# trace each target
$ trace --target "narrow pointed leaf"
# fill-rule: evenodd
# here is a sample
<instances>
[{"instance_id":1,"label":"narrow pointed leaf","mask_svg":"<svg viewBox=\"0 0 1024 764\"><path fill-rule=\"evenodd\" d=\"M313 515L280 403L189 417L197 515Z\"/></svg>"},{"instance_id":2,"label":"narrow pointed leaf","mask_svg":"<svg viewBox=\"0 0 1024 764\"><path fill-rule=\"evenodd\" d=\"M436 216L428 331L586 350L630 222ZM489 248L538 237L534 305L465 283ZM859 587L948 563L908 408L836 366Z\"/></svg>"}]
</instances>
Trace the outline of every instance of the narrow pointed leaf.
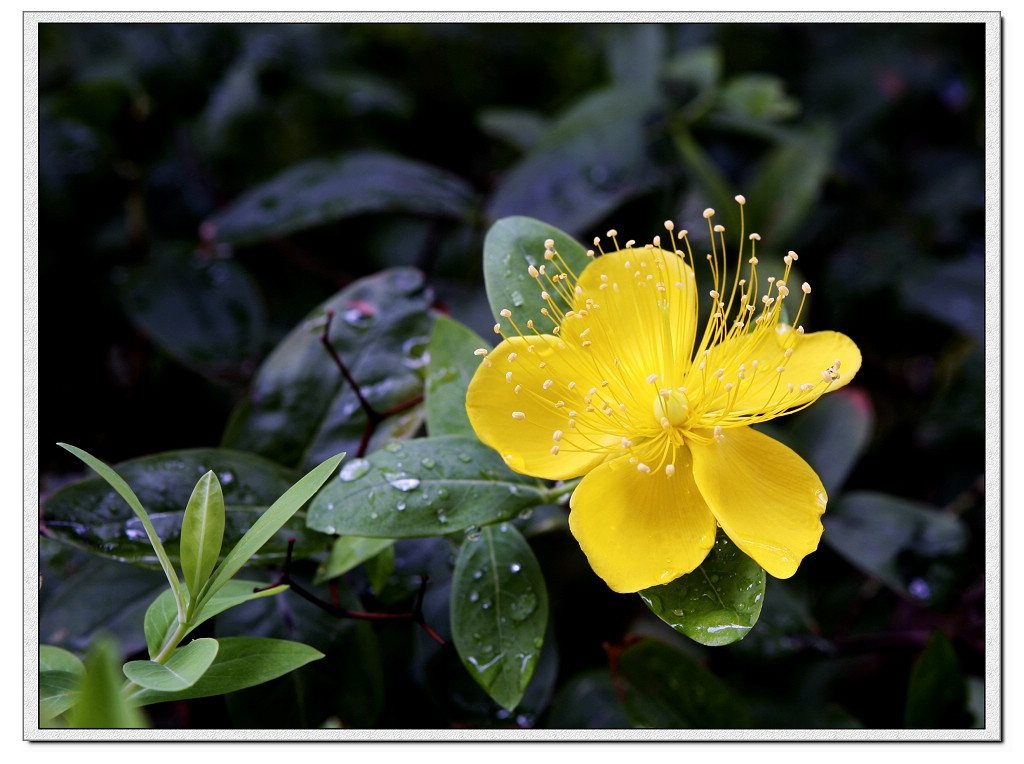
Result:
<instances>
[{"instance_id":1,"label":"narrow pointed leaf","mask_svg":"<svg viewBox=\"0 0 1024 764\"><path fill-rule=\"evenodd\" d=\"M186 589L193 599L216 565L223 540L225 520L224 498L219 480L212 470L200 478L187 505L182 525L180 553Z\"/></svg>"},{"instance_id":2,"label":"narrow pointed leaf","mask_svg":"<svg viewBox=\"0 0 1024 764\"><path fill-rule=\"evenodd\" d=\"M401 444L396 443L365 458L348 461L339 474L311 503L307 515L308 527L326 533L394 539L441 535L512 518L522 511L544 503L544 493L535 480L510 471L497 453L474 438L454 436L420 438Z\"/></svg>"},{"instance_id":3,"label":"narrow pointed leaf","mask_svg":"<svg viewBox=\"0 0 1024 764\"><path fill-rule=\"evenodd\" d=\"M698 569L667 584L642 590L639 595L652 611L675 630L704 645L719 646L730 644L744 638L757 621L762 607L766 584L765 571L746 555L719 529L713 549Z\"/></svg>"},{"instance_id":4,"label":"narrow pointed leaf","mask_svg":"<svg viewBox=\"0 0 1024 764\"><path fill-rule=\"evenodd\" d=\"M519 704L533 675L539 657L548 616L547 592L543 576L529 545L511 524L483 527L478 537L467 540L460 549L452 579L451 608L451 626L456 649L467 671L493 699L510 712Z\"/></svg>"},{"instance_id":5,"label":"narrow pointed leaf","mask_svg":"<svg viewBox=\"0 0 1024 764\"><path fill-rule=\"evenodd\" d=\"M374 538L344 535L335 540L325 564L318 570L314 583L319 584L342 575L358 565L367 561L393 545L395 539L385 538Z\"/></svg>"},{"instance_id":6,"label":"narrow pointed leaf","mask_svg":"<svg viewBox=\"0 0 1024 764\"><path fill-rule=\"evenodd\" d=\"M194 685L214 661L218 652L218 640L202 637L176 649L164 665L151 660L145 661L132 661L125 664L123 670L128 679L141 687L154 690L170 692L183 690Z\"/></svg>"},{"instance_id":7,"label":"narrow pointed leaf","mask_svg":"<svg viewBox=\"0 0 1024 764\"><path fill-rule=\"evenodd\" d=\"M64 443L57 444L74 454L88 465L109 483L128 504L140 520L174 594L179 617L184 618L185 610L185 596L176 572L144 508L132 490L122 478L108 466L83 450Z\"/></svg>"},{"instance_id":8,"label":"narrow pointed leaf","mask_svg":"<svg viewBox=\"0 0 1024 764\"><path fill-rule=\"evenodd\" d=\"M238 570L292 517L319 489L335 470L346 454L339 454L326 460L303 477L271 506L229 552L199 595L199 602L195 609L203 607Z\"/></svg>"}]
</instances>

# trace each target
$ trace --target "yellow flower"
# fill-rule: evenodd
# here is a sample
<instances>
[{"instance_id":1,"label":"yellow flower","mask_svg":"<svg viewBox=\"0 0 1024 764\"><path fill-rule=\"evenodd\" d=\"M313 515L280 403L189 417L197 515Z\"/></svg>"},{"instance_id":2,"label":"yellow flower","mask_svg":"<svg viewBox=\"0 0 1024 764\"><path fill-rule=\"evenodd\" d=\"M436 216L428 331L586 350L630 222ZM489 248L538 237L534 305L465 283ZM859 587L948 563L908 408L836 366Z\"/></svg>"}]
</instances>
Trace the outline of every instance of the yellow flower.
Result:
<instances>
[{"instance_id":1,"label":"yellow flower","mask_svg":"<svg viewBox=\"0 0 1024 764\"><path fill-rule=\"evenodd\" d=\"M746 553L776 578L792 576L803 557L817 548L827 496L811 466L784 445L748 426L805 408L823 394L848 383L861 365L859 348L843 334L828 331L805 333L799 322L810 285L790 289L788 279L796 253L786 254L783 279L758 278L755 248L759 235L750 234L750 257L743 256L744 236L730 274L722 226L712 226L713 209L704 211L711 233L712 288L699 299L687 231L677 232L686 252L674 248L673 223L665 222L669 242L619 248L616 231L608 231L614 250L587 253L592 260L577 278L548 239L544 267L528 266L548 306L526 322L504 309L495 330L505 339L483 359L468 389L467 411L478 437L501 454L511 470L553 481L584 476L571 496L569 526L596 573L616 592L631 592L670 581L695 569L712 549L718 525ZM710 318L698 339L698 299L710 302ZM791 326L779 321L782 305L800 299ZM563 314L555 295L573 307Z\"/></svg>"}]
</instances>

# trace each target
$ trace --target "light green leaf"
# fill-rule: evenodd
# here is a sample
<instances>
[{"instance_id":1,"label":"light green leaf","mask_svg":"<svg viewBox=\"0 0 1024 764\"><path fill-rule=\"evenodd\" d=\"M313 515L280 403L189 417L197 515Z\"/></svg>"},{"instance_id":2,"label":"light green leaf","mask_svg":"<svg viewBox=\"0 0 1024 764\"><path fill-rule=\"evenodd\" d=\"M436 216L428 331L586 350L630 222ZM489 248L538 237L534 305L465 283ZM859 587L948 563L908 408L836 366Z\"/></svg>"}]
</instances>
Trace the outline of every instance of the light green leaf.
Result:
<instances>
[{"instance_id":1,"label":"light green leaf","mask_svg":"<svg viewBox=\"0 0 1024 764\"><path fill-rule=\"evenodd\" d=\"M271 506L229 552L198 595L198 603L194 610L200 610L220 589L288 520L297 511L315 494L335 470L346 454L339 454L326 460L303 477Z\"/></svg>"},{"instance_id":2,"label":"light green leaf","mask_svg":"<svg viewBox=\"0 0 1024 764\"><path fill-rule=\"evenodd\" d=\"M384 538L372 538L348 535L344 535L335 540L327 560L323 566L318 570L314 583L319 584L342 575L362 563L367 561L388 548L394 543L394 539Z\"/></svg>"},{"instance_id":3,"label":"light green leaf","mask_svg":"<svg viewBox=\"0 0 1024 764\"><path fill-rule=\"evenodd\" d=\"M71 652L53 645L41 644L39 648L39 671L60 671L80 675L85 674L85 669L81 660Z\"/></svg>"},{"instance_id":4,"label":"light green leaf","mask_svg":"<svg viewBox=\"0 0 1024 764\"><path fill-rule=\"evenodd\" d=\"M175 649L166 663L161 664L151 660L132 661L125 664L122 669L126 677L137 685L148 689L171 692L185 689L194 685L214 661L218 652L217 639L201 638Z\"/></svg>"},{"instance_id":5,"label":"light green leaf","mask_svg":"<svg viewBox=\"0 0 1024 764\"><path fill-rule=\"evenodd\" d=\"M617 667L623 705L631 721L639 726L655 728L729 729L749 726L749 712L728 686L692 657L655 639L644 639L622 650L618 656Z\"/></svg>"},{"instance_id":6,"label":"light green leaf","mask_svg":"<svg viewBox=\"0 0 1024 764\"><path fill-rule=\"evenodd\" d=\"M186 589L193 600L216 565L223 540L225 519L224 498L219 480L211 469L200 478L187 505L182 525L180 555Z\"/></svg>"},{"instance_id":7,"label":"light green leaf","mask_svg":"<svg viewBox=\"0 0 1024 764\"><path fill-rule=\"evenodd\" d=\"M159 702L213 696L235 691L263 683L323 657L322 652L303 644L284 640L248 637L226 637L218 640L219 648L216 658L199 680L186 689L170 692L147 689L141 689L129 696L128 702L136 706Z\"/></svg>"},{"instance_id":8,"label":"light green leaf","mask_svg":"<svg viewBox=\"0 0 1024 764\"><path fill-rule=\"evenodd\" d=\"M476 194L467 182L448 171L417 161L376 151L361 151L346 154L334 159L317 158L292 166L272 179L252 189L204 223L202 230L205 238L241 244L284 235L333 222L355 215L376 212L406 213L465 220L476 201Z\"/></svg>"},{"instance_id":9,"label":"light green leaf","mask_svg":"<svg viewBox=\"0 0 1024 764\"><path fill-rule=\"evenodd\" d=\"M84 667L81 673L59 670L40 670L38 683L39 695L39 722L44 725L76 704L81 694L80 688L84 674Z\"/></svg>"},{"instance_id":10,"label":"light green leaf","mask_svg":"<svg viewBox=\"0 0 1024 764\"><path fill-rule=\"evenodd\" d=\"M129 505L142 523L148 538L158 558L161 567L173 591L179 618L184 619L186 603L186 599L177 575L145 510L132 490L124 480L108 466L83 450L64 443L57 444L75 455L88 465L110 484Z\"/></svg>"},{"instance_id":11,"label":"light green leaf","mask_svg":"<svg viewBox=\"0 0 1024 764\"><path fill-rule=\"evenodd\" d=\"M543 576L529 545L512 525L487 526L464 543L457 558L452 581L451 606L451 627L456 648L467 671L496 702L511 711L519 704L536 668L548 615L547 593Z\"/></svg>"},{"instance_id":12,"label":"light green leaf","mask_svg":"<svg viewBox=\"0 0 1024 764\"><path fill-rule=\"evenodd\" d=\"M288 589L287 584L264 590L259 582L231 579L224 584L203 606L201 610L192 612L189 619L189 625L182 637L186 636L198 626L210 618L230 608L251 600L274 595ZM169 635L178 628L177 617L170 591L166 590L152 602L145 614L144 627L149 656L154 657L160 653ZM253 591L258 588L262 591Z\"/></svg>"},{"instance_id":13,"label":"light green leaf","mask_svg":"<svg viewBox=\"0 0 1024 764\"><path fill-rule=\"evenodd\" d=\"M553 238L557 252L573 272L579 275L590 261L586 254L586 249L571 236L558 228L529 217L514 216L498 220L489 230L484 241L484 277L488 299L496 322L502 309L512 310L512 317L525 329L527 319L533 319L539 331L549 331L552 326L546 326L541 310L548 305L541 297L542 288L528 272L528 267L545 265L545 241ZM573 307L553 291L552 298L563 313ZM549 270L555 275L554 266L559 262L554 260Z\"/></svg>"},{"instance_id":14,"label":"light green leaf","mask_svg":"<svg viewBox=\"0 0 1024 764\"><path fill-rule=\"evenodd\" d=\"M149 724L140 710L131 707L122 696L121 654L111 638L100 636L91 644L84 661L86 673L80 684L78 700L68 712L68 726L74 728L146 728Z\"/></svg>"},{"instance_id":15,"label":"light green leaf","mask_svg":"<svg viewBox=\"0 0 1024 764\"><path fill-rule=\"evenodd\" d=\"M435 322L428 346L429 357L425 393L426 423L428 432L431 436L450 435L473 435L474 431L469 421L465 405L467 388L481 360L473 352L479 348L489 348L489 344L471 330L454 320L441 316Z\"/></svg>"},{"instance_id":16,"label":"light green leaf","mask_svg":"<svg viewBox=\"0 0 1024 764\"><path fill-rule=\"evenodd\" d=\"M698 569L667 584L648 588L638 593L652 611L675 630L704 645L719 646L730 644L744 638L757 621L762 607L766 583L765 573L758 564L746 555L719 529L713 549Z\"/></svg>"},{"instance_id":17,"label":"light green leaf","mask_svg":"<svg viewBox=\"0 0 1024 764\"><path fill-rule=\"evenodd\" d=\"M469 528L510 519L522 511L544 502L545 493L534 480L510 471L497 453L474 438L445 436L436 438L420 438L404 443L394 443L364 459L356 459L347 463L340 473L311 503L307 515L308 526L325 533L395 539L449 534Z\"/></svg>"},{"instance_id":18,"label":"light green leaf","mask_svg":"<svg viewBox=\"0 0 1024 764\"><path fill-rule=\"evenodd\" d=\"M725 84L721 97L721 105L724 111L746 117L769 121L782 120L796 115L800 108L798 101L786 95L784 81L774 76L754 73L734 77Z\"/></svg>"},{"instance_id":19,"label":"light green leaf","mask_svg":"<svg viewBox=\"0 0 1024 764\"><path fill-rule=\"evenodd\" d=\"M368 580L375 594L379 597L395 568L395 553L393 545L389 545L378 554L366 561L365 567Z\"/></svg>"}]
</instances>

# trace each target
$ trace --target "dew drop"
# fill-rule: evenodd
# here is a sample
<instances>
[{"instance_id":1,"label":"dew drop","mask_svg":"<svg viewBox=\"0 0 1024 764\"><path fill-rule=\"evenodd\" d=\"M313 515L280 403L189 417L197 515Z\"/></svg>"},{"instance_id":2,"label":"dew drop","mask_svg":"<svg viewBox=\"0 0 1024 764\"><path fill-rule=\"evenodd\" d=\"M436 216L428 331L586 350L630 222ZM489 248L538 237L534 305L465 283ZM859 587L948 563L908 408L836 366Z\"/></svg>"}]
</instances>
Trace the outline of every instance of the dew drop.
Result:
<instances>
[{"instance_id":1,"label":"dew drop","mask_svg":"<svg viewBox=\"0 0 1024 764\"><path fill-rule=\"evenodd\" d=\"M396 510L399 511L403 511L405 510L407 505L403 502L401 502L396 505Z\"/></svg>"},{"instance_id":2,"label":"dew drop","mask_svg":"<svg viewBox=\"0 0 1024 764\"><path fill-rule=\"evenodd\" d=\"M345 464L339 473L341 480L348 482L363 476L369 471L371 465L369 461L364 459L356 459Z\"/></svg>"},{"instance_id":3,"label":"dew drop","mask_svg":"<svg viewBox=\"0 0 1024 764\"><path fill-rule=\"evenodd\" d=\"M464 453L458 455L459 461L463 463L468 463L472 462L472 457Z\"/></svg>"},{"instance_id":4,"label":"dew drop","mask_svg":"<svg viewBox=\"0 0 1024 764\"><path fill-rule=\"evenodd\" d=\"M484 574L483 570L478 570L473 573L473 578L477 580L481 579L482 578Z\"/></svg>"},{"instance_id":5,"label":"dew drop","mask_svg":"<svg viewBox=\"0 0 1024 764\"><path fill-rule=\"evenodd\" d=\"M524 303L524 299L521 293L517 290L513 290L510 294L510 296L513 306L517 307L521 307Z\"/></svg>"},{"instance_id":6,"label":"dew drop","mask_svg":"<svg viewBox=\"0 0 1024 764\"><path fill-rule=\"evenodd\" d=\"M398 490L405 492L413 491L420 486L420 481L418 478L404 477L405 472L400 475L387 475L389 485Z\"/></svg>"},{"instance_id":7,"label":"dew drop","mask_svg":"<svg viewBox=\"0 0 1024 764\"><path fill-rule=\"evenodd\" d=\"M519 519L524 520L529 520L532 516L533 512L533 508L529 507L520 511L518 515Z\"/></svg>"},{"instance_id":8,"label":"dew drop","mask_svg":"<svg viewBox=\"0 0 1024 764\"><path fill-rule=\"evenodd\" d=\"M227 471L222 474L219 477L220 482L224 485L230 485L234 480L234 475L229 471Z\"/></svg>"},{"instance_id":9,"label":"dew drop","mask_svg":"<svg viewBox=\"0 0 1024 764\"><path fill-rule=\"evenodd\" d=\"M433 469L436 463L435 460L429 457L424 457L421 461L422 466L427 469Z\"/></svg>"},{"instance_id":10,"label":"dew drop","mask_svg":"<svg viewBox=\"0 0 1024 764\"><path fill-rule=\"evenodd\" d=\"M537 597L532 591L528 591L513 599L509 609L509 613L513 621L520 622L526 619L536 610L537 604Z\"/></svg>"},{"instance_id":11,"label":"dew drop","mask_svg":"<svg viewBox=\"0 0 1024 764\"><path fill-rule=\"evenodd\" d=\"M521 569L521 565L517 563L512 563L510 566L510 570L512 573L516 573L520 571Z\"/></svg>"},{"instance_id":12,"label":"dew drop","mask_svg":"<svg viewBox=\"0 0 1024 764\"><path fill-rule=\"evenodd\" d=\"M391 453L399 453L402 449L402 443L397 441L392 441L385 446L383 449Z\"/></svg>"},{"instance_id":13,"label":"dew drop","mask_svg":"<svg viewBox=\"0 0 1024 764\"><path fill-rule=\"evenodd\" d=\"M478 525L469 525L465 530L465 534L468 540L474 541L479 540L482 536L482 528Z\"/></svg>"},{"instance_id":14,"label":"dew drop","mask_svg":"<svg viewBox=\"0 0 1024 764\"><path fill-rule=\"evenodd\" d=\"M479 598L479 593L474 591L470 593L469 597L469 601L475 603Z\"/></svg>"}]
</instances>

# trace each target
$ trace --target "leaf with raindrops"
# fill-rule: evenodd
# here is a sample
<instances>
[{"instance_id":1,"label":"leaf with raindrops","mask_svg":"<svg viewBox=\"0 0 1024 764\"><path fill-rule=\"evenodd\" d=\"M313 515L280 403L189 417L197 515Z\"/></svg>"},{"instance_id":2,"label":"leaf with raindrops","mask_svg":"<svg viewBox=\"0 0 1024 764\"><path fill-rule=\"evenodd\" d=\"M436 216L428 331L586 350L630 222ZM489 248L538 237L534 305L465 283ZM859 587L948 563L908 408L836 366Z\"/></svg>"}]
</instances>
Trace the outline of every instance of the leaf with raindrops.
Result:
<instances>
[{"instance_id":1,"label":"leaf with raindrops","mask_svg":"<svg viewBox=\"0 0 1024 764\"><path fill-rule=\"evenodd\" d=\"M451 605L451 626L456 649L466 669L497 703L511 712L519 704L533 676L541 651L548 614L548 600L543 574L527 542L511 524L504 523L486 527L468 536L457 557L452 582Z\"/></svg>"},{"instance_id":2,"label":"leaf with raindrops","mask_svg":"<svg viewBox=\"0 0 1024 764\"><path fill-rule=\"evenodd\" d=\"M720 528L714 546L703 563L694 571L667 584L648 588L639 592L642 599L656 615L676 630L697 642L709 646L723 646L744 638L757 621L762 607L766 584L766 576L764 570L730 541Z\"/></svg>"},{"instance_id":3,"label":"leaf with raindrops","mask_svg":"<svg viewBox=\"0 0 1024 764\"><path fill-rule=\"evenodd\" d=\"M217 476L222 488L225 513L223 549L230 549L259 518L299 477L298 473L255 455L224 449L204 448L165 452L128 461L114 466L114 470L129 484L143 505L172 562L180 565L179 548L183 518L197 480L211 469ZM50 536L99 555L146 566L156 566L158 561L141 523L124 500L99 476L82 479L62 487L47 498L42 505L41 524ZM326 539L306 528L301 511L252 557L256 563L284 560L288 537L296 537L295 554L308 555L323 548Z\"/></svg>"},{"instance_id":4,"label":"leaf with raindrops","mask_svg":"<svg viewBox=\"0 0 1024 764\"><path fill-rule=\"evenodd\" d=\"M470 435L474 432L467 415L465 400L469 383L480 363L480 358L473 353L477 348L486 347L486 343L473 331L452 319L440 315L435 322L428 345L429 361L427 367L425 395L426 424L428 433L432 436L452 434L461 435Z\"/></svg>"},{"instance_id":5,"label":"leaf with raindrops","mask_svg":"<svg viewBox=\"0 0 1024 764\"><path fill-rule=\"evenodd\" d=\"M391 444L365 458L348 460L335 478L314 498L308 510L307 523L310 528L324 533L393 539L443 535L514 518L521 512L545 502L546 491L537 481L509 470L497 453L474 438L444 436Z\"/></svg>"}]
</instances>

